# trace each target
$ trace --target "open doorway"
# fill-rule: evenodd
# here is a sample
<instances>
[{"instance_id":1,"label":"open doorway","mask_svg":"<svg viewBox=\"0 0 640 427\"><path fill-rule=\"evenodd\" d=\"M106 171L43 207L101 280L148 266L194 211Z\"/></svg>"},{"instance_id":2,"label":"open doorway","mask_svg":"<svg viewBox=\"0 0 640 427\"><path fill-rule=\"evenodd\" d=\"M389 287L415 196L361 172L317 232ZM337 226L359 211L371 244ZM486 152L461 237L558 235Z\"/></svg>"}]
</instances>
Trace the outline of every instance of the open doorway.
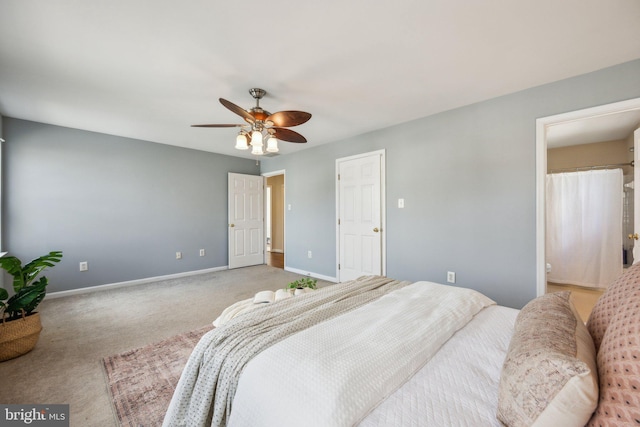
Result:
<instances>
[{"instance_id":1,"label":"open doorway","mask_svg":"<svg viewBox=\"0 0 640 427\"><path fill-rule=\"evenodd\" d=\"M279 171L273 173L265 174L266 179L265 192L265 247L266 261L267 265L284 269L285 263L285 241L284 237L285 223L285 176L284 171Z\"/></svg>"},{"instance_id":2,"label":"open doorway","mask_svg":"<svg viewBox=\"0 0 640 427\"><path fill-rule=\"evenodd\" d=\"M566 290L571 291L573 300L582 318L586 321L594 304L607 286L633 262L633 242L626 237L640 226L634 218L634 173L633 163L638 154L633 131L640 126L640 98L540 119L537 124L537 206L537 235L538 271L537 294ZM587 233L589 221L595 221L602 206L585 207L596 199L616 212L607 221L606 228L602 219L591 233ZM596 246L603 244L598 262L582 260L583 255L592 258ZM599 188L587 185L609 186L601 198L595 196ZM588 243L577 243L588 236L596 241ZM613 200L605 201L612 193L617 193ZM581 236L569 237L575 229ZM582 205L580 209L571 207Z\"/></svg>"},{"instance_id":3,"label":"open doorway","mask_svg":"<svg viewBox=\"0 0 640 427\"><path fill-rule=\"evenodd\" d=\"M633 191L628 191L628 186L633 180L633 132L625 138L602 142L585 140L575 145L555 146L553 140L548 140L547 161L547 217L546 221L547 293L567 290L573 293L573 300L583 320L587 320L592 308L604 291L632 262L631 250L633 245L626 236L633 232Z\"/></svg>"}]
</instances>

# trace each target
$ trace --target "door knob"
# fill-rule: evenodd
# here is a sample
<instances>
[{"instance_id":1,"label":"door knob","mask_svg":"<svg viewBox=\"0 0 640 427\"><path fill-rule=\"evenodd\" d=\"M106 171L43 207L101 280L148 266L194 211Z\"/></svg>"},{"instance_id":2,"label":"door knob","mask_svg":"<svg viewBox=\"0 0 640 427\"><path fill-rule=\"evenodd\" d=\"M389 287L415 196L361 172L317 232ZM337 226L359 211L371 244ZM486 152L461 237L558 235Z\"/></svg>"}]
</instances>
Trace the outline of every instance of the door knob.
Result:
<instances>
[{"instance_id":1,"label":"door knob","mask_svg":"<svg viewBox=\"0 0 640 427\"><path fill-rule=\"evenodd\" d=\"M236 226L233 224L228 225L231 227L232 227Z\"/></svg>"},{"instance_id":2,"label":"door knob","mask_svg":"<svg viewBox=\"0 0 640 427\"><path fill-rule=\"evenodd\" d=\"M629 233L628 238L634 240L638 240L640 236L639 237L638 233L633 233L635 234L630 234Z\"/></svg>"},{"instance_id":3,"label":"door knob","mask_svg":"<svg viewBox=\"0 0 640 427\"><path fill-rule=\"evenodd\" d=\"M377 227L372 230L377 233L378 231L379 233L379 229Z\"/></svg>"}]
</instances>

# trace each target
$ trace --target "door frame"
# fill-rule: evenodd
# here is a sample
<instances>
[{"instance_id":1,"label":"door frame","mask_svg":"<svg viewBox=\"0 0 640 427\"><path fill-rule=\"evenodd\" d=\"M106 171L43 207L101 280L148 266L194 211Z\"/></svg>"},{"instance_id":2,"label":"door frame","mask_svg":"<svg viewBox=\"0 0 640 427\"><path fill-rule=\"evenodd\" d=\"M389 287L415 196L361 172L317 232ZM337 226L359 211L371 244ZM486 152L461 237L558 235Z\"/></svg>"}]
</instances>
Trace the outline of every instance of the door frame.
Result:
<instances>
[{"instance_id":1,"label":"door frame","mask_svg":"<svg viewBox=\"0 0 640 427\"><path fill-rule=\"evenodd\" d=\"M599 116L621 113L628 111L640 109L640 98L627 100L574 111L536 119L536 290L537 296L545 295L546 291L546 191L547 157L547 145L546 132L547 128L553 125L566 122L591 118Z\"/></svg>"},{"instance_id":2,"label":"door frame","mask_svg":"<svg viewBox=\"0 0 640 427\"><path fill-rule=\"evenodd\" d=\"M380 205L381 243L381 265L382 275L386 276L386 193L386 149L373 151L336 159L335 167L336 199L335 221L336 237L336 278L338 283L340 283L340 270L338 266L340 263L340 231L338 224L340 213L340 184L338 178L340 163L351 160L373 156L380 156Z\"/></svg>"},{"instance_id":3,"label":"door frame","mask_svg":"<svg viewBox=\"0 0 640 427\"><path fill-rule=\"evenodd\" d=\"M266 200L266 194L267 180L266 178L274 176L283 175L284 190L283 193L283 243L284 259L284 264L285 270L287 265L286 260L287 255L286 246L286 210L286 190L287 186L286 179L286 172L283 168L282 170L273 171L269 172L261 173L261 175L264 179L265 184L264 187L264 200ZM264 240L265 264L266 262L266 237ZM266 216L266 210L267 208L266 203L264 203L265 214ZM271 218L271 222L273 223L273 218Z\"/></svg>"},{"instance_id":4,"label":"door frame","mask_svg":"<svg viewBox=\"0 0 640 427\"><path fill-rule=\"evenodd\" d=\"M633 189L634 201L633 205L634 209L634 214L633 216L634 228L631 232L636 235L640 225L640 196L640 187L636 187L635 181L640 181L640 127L633 131L633 144L634 152L633 156L634 166L634 180L632 181L634 184ZM640 262L640 245L637 239L633 242L632 256L633 258L633 264ZM635 168L636 163L639 167Z\"/></svg>"}]
</instances>

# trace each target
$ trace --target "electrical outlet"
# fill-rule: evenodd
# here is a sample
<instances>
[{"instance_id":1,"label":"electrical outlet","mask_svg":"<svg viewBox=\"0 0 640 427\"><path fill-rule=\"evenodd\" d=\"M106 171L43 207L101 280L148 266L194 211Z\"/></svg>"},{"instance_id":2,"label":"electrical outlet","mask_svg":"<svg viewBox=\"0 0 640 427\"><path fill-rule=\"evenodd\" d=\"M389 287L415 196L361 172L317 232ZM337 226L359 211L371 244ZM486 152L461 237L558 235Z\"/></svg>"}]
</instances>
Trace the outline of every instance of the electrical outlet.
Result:
<instances>
[{"instance_id":1,"label":"electrical outlet","mask_svg":"<svg viewBox=\"0 0 640 427\"><path fill-rule=\"evenodd\" d=\"M176 252L176 259L178 259L178 260L182 258L182 253L180 252Z\"/></svg>"},{"instance_id":2,"label":"electrical outlet","mask_svg":"<svg viewBox=\"0 0 640 427\"><path fill-rule=\"evenodd\" d=\"M448 271L447 274L447 282L450 283L455 283L456 281L456 273L454 272Z\"/></svg>"},{"instance_id":3,"label":"electrical outlet","mask_svg":"<svg viewBox=\"0 0 640 427\"><path fill-rule=\"evenodd\" d=\"M308 252L308 258L311 259L312 257L312 252L310 249Z\"/></svg>"},{"instance_id":4,"label":"electrical outlet","mask_svg":"<svg viewBox=\"0 0 640 427\"><path fill-rule=\"evenodd\" d=\"M205 256L205 249L200 249L199 254L200 258L201 257Z\"/></svg>"},{"instance_id":5,"label":"electrical outlet","mask_svg":"<svg viewBox=\"0 0 640 427\"><path fill-rule=\"evenodd\" d=\"M404 200L405 199L402 198L398 199L398 208L404 208L405 204L404 206Z\"/></svg>"},{"instance_id":6,"label":"electrical outlet","mask_svg":"<svg viewBox=\"0 0 640 427\"><path fill-rule=\"evenodd\" d=\"M79 265L79 271L83 272L84 271L88 271L88 262L84 261L86 262L80 262Z\"/></svg>"}]
</instances>

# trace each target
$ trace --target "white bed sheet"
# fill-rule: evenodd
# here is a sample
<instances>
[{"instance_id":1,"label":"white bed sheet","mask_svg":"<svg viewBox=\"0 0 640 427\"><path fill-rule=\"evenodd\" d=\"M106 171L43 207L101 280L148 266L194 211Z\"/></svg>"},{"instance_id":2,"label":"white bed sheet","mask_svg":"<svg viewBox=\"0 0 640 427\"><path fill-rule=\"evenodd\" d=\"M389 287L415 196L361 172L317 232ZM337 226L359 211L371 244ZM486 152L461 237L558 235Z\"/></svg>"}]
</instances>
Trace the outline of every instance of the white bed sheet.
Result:
<instances>
[{"instance_id":1,"label":"white bed sheet","mask_svg":"<svg viewBox=\"0 0 640 427\"><path fill-rule=\"evenodd\" d=\"M500 306L490 306L478 313L472 321L454 335L427 364L408 381L378 406L360 423L360 427L416 426L444 427L467 426L502 426L496 418L499 379L502 366L513 331L513 327L518 310Z\"/></svg>"}]
</instances>

